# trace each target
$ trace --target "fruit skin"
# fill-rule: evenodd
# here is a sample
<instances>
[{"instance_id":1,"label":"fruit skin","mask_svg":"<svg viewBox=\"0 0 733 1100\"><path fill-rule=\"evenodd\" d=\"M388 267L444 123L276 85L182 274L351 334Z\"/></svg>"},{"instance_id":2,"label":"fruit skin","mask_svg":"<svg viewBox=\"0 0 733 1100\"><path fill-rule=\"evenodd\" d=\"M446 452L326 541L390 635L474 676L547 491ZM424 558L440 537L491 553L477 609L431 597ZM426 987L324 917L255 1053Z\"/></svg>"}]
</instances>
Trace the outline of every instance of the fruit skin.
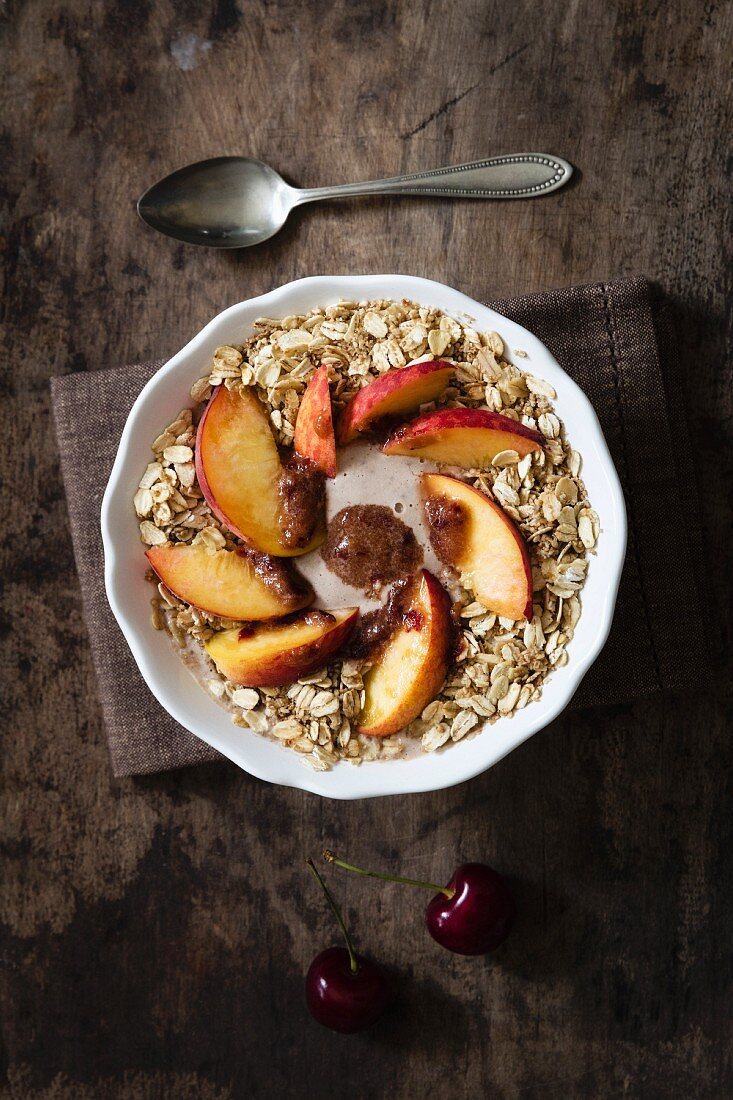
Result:
<instances>
[{"instance_id":1,"label":"fruit skin","mask_svg":"<svg viewBox=\"0 0 733 1100\"><path fill-rule=\"evenodd\" d=\"M373 422L386 416L394 416L415 410L421 405L436 399L448 385L454 370L453 366L442 360L420 362L389 371L362 388L351 400L342 413L338 427L338 442L342 445L352 441L359 433L367 431Z\"/></svg>"},{"instance_id":2,"label":"fruit skin","mask_svg":"<svg viewBox=\"0 0 733 1100\"><path fill-rule=\"evenodd\" d=\"M432 411L395 430L383 446L382 451L388 455L407 455L467 469L488 467L499 451L513 449L522 457L543 447L547 441L541 433L496 412L482 409L457 408Z\"/></svg>"},{"instance_id":3,"label":"fruit skin","mask_svg":"<svg viewBox=\"0 0 733 1100\"><path fill-rule=\"evenodd\" d=\"M327 366L321 365L309 382L301 401L297 416L294 437L294 447L296 452L309 459L329 478L335 478L337 471L336 444L333 423Z\"/></svg>"},{"instance_id":4,"label":"fruit skin","mask_svg":"<svg viewBox=\"0 0 733 1100\"><path fill-rule=\"evenodd\" d=\"M327 1028L345 1034L355 1033L372 1025L382 1016L391 998L391 990L385 974L377 964L357 954L358 970L354 973L351 969L349 953L346 948L335 946L321 952L313 960L306 975L305 989L308 1008L314 1019Z\"/></svg>"},{"instance_id":5,"label":"fruit skin","mask_svg":"<svg viewBox=\"0 0 733 1100\"><path fill-rule=\"evenodd\" d=\"M465 585L473 591L476 597L487 609L514 620L529 619L532 615L532 571L524 540L512 521L497 504L480 491L456 478L440 474L424 474L421 478L423 499L444 497L459 504L463 508L467 523L462 552L449 563L459 572L466 575Z\"/></svg>"},{"instance_id":6,"label":"fruit skin","mask_svg":"<svg viewBox=\"0 0 733 1100\"><path fill-rule=\"evenodd\" d=\"M514 899L502 876L487 865L479 863L466 863L457 868L447 887L456 892L450 899L440 892L428 904L426 911L426 926L432 937L442 946L453 952L464 955L480 955L493 951L505 940L511 928L515 915Z\"/></svg>"},{"instance_id":7,"label":"fruit skin","mask_svg":"<svg viewBox=\"0 0 733 1100\"><path fill-rule=\"evenodd\" d=\"M315 548L325 537L325 522L306 546L289 549L282 545L278 524L278 485L282 467L266 410L254 391L247 388L236 394L220 384L211 398L200 422L197 433L195 462L198 481L205 498L215 515L234 534L263 552L276 556L297 556Z\"/></svg>"},{"instance_id":8,"label":"fruit skin","mask_svg":"<svg viewBox=\"0 0 733 1100\"><path fill-rule=\"evenodd\" d=\"M238 685L255 687L287 685L319 668L346 642L359 616L359 608L347 608L330 612L310 611L284 621L216 632L205 645L206 650L221 674Z\"/></svg>"},{"instance_id":9,"label":"fruit skin","mask_svg":"<svg viewBox=\"0 0 733 1100\"><path fill-rule=\"evenodd\" d=\"M358 732L369 736L384 737L397 732L410 723L439 692L445 679L452 645L453 629L450 597L430 571L422 570L416 575L414 591L403 613L403 622L387 642L380 656L364 677L365 702L358 721Z\"/></svg>"},{"instance_id":10,"label":"fruit skin","mask_svg":"<svg viewBox=\"0 0 733 1100\"><path fill-rule=\"evenodd\" d=\"M246 549L209 551L203 544L166 544L148 548L146 555L151 566L160 579L175 596L200 609L224 618L248 620L265 620L284 616L308 606L314 598L312 589L301 576L294 580L289 574L284 564ZM279 582L278 590L265 583L255 567L255 555L264 561L268 568L277 575Z\"/></svg>"}]
</instances>

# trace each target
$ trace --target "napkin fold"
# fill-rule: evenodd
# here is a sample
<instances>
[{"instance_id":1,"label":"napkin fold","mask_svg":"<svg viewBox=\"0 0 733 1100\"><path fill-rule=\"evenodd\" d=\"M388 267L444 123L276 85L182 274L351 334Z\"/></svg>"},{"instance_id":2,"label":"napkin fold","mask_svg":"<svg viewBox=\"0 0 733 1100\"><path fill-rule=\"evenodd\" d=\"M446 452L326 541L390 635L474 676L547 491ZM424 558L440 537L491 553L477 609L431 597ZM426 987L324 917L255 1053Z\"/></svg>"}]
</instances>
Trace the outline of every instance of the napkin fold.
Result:
<instances>
[{"instance_id":1,"label":"napkin fold","mask_svg":"<svg viewBox=\"0 0 733 1100\"><path fill-rule=\"evenodd\" d=\"M705 629L696 585L701 549L690 447L678 381L679 362L669 302L642 277L570 288L487 303L494 309L534 332L587 394L597 412L623 486L629 521L627 553L613 627L605 648L583 682L571 705L575 708L625 703L660 693L698 688L708 666ZM114 773L118 776L150 773L221 758L217 752L178 725L159 705L144 683L108 605L104 588L102 547L99 520L101 501L127 415L139 391L161 364L161 360L109 370L77 373L51 379L52 401L76 562Z\"/></svg>"}]
</instances>

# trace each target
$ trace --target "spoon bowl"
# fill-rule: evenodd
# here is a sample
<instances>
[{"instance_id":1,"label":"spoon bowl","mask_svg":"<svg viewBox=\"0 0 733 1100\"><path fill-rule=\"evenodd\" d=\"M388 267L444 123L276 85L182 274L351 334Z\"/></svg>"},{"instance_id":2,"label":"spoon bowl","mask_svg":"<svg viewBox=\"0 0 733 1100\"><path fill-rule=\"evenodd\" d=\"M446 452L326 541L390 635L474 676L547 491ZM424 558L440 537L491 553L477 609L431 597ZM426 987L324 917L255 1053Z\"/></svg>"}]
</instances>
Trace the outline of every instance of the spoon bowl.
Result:
<instances>
[{"instance_id":1,"label":"spoon bowl","mask_svg":"<svg viewBox=\"0 0 733 1100\"><path fill-rule=\"evenodd\" d=\"M275 170L257 159L244 157L219 157L192 164L172 173L149 188L139 200L137 209L141 218L153 228L183 242L220 248L238 248L251 246L264 242L280 230L297 199L297 192L285 182Z\"/></svg>"}]
</instances>

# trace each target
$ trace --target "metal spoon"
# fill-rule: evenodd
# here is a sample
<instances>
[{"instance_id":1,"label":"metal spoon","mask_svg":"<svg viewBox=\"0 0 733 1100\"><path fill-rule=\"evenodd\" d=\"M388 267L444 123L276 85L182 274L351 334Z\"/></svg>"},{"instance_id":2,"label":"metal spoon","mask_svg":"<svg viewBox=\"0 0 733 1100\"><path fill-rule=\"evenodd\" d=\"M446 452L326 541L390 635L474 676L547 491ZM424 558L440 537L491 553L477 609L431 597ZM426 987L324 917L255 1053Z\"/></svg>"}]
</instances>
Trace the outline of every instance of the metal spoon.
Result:
<instances>
[{"instance_id":1,"label":"metal spoon","mask_svg":"<svg viewBox=\"0 0 733 1100\"><path fill-rule=\"evenodd\" d=\"M241 248L261 243L280 231L293 207L318 200L380 194L426 195L459 198L528 198L546 194L563 186L572 175L572 166L562 158L538 153L503 156L399 177L345 185L303 189L291 187L271 167L256 159L244 157L218 157L193 164L174 172L155 184L140 198L137 209L142 219L153 228L184 242L222 248Z\"/></svg>"}]
</instances>

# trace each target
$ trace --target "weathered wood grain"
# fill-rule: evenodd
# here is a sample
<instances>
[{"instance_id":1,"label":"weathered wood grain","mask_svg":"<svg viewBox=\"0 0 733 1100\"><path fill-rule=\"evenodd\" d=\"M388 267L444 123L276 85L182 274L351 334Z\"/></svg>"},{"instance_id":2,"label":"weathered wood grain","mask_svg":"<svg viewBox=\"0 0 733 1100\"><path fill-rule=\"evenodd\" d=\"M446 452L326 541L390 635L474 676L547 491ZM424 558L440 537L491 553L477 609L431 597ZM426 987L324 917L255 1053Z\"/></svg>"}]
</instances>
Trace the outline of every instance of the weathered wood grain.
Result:
<instances>
[{"instance_id":1,"label":"weathered wood grain","mask_svg":"<svg viewBox=\"0 0 733 1100\"><path fill-rule=\"evenodd\" d=\"M6 94L2 113L4 498L2 659L4 750L2 916L3 1096L24 1099L432 1096L718 1098L731 1093L731 810L724 660L729 596L731 367L730 82L733 9L722 0L487 2L479 0L208 0L7 1L0 9ZM173 353L222 307L299 275L397 270L437 278L482 299L640 271L660 281L678 305L707 558L705 584L723 697L668 700L563 718L477 781L437 794L340 806L264 785L224 765L116 785L110 778L72 558L49 410L48 376ZM151 233L134 216L134 199L150 182L183 163L223 152L259 155L302 186L389 174L522 149L557 151L581 168L574 186L549 199L502 205L390 199L319 207L299 212L281 235L255 251L226 255L184 247ZM399 975L399 1001L385 1025L347 1041L316 1028L302 1006L302 976L312 954L337 936L301 864L326 844L359 859L441 879L461 858L484 858L513 876L521 915L514 935L497 958L478 962L446 956L421 931L422 897L341 877L336 884L361 946L379 955Z\"/></svg>"}]
</instances>

